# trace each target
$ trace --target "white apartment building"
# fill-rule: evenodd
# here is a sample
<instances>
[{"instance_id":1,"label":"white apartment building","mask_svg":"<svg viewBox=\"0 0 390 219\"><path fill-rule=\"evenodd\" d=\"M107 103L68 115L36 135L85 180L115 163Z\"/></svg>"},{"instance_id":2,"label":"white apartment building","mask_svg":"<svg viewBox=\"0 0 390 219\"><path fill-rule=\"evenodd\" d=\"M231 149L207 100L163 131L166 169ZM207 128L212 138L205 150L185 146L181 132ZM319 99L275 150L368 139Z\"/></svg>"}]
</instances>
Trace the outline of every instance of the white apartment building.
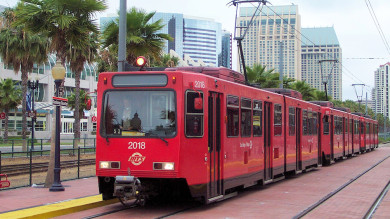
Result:
<instances>
[{"instance_id":1,"label":"white apartment building","mask_svg":"<svg viewBox=\"0 0 390 219\"><path fill-rule=\"evenodd\" d=\"M279 72L280 45L282 48L282 52L283 74L289 78L293 78L297 80L301 80L301 34L299 34L301 29L301 18L298 12L298 5L289 5L287 6L275 6L263 7L261 12L258 11L243 41L243 50L246 66L253 66L253 64L258 63L262 65L266 65L266 70L275 69L275 72ZM239 16L237 20L237 26L241 27L236 30L237 32L236 36L241 36L248 25L256 9L253 7L244 7L240 9Z\"/></svg>"},{"instance_id":2,"label":"white apartment building","mask_svg":"<svg viewBox=\"0 0 390 219\"><path fill-rule=\"evenodd\" d=\"M302 37L302 66L301 79L309 84L318 90L325 91L323 82L327 83L327 94L337 100L342 100L342 51L335 31L333 27L322 27L320 28L301 28L301 34L306 37Z\"/></svg>"},{"instance_id":3,"label":"white apartment building","mask_svg":"<svg viewBox=\"0 0 390 219\"><path fill-rule=\"evenodd\" d=\"M380 113L386 116L387 117L389 117L389 100L390 102L389 93L389 74L390 62L380 66L375 72L375 88L374 95L373 99L376 100L374 109L373 109L375 113Z\"/></svg>"}]
</instances>

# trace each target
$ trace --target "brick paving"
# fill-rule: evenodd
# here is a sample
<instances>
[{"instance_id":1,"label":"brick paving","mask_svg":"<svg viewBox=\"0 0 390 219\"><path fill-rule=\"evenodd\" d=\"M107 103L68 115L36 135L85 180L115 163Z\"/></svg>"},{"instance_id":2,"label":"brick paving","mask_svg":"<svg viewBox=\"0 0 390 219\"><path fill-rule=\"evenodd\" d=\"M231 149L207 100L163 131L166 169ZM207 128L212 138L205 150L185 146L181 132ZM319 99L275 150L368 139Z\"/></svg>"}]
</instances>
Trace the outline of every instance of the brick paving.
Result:
<instances>
[{"instance_id":1,"label":"brick paving","mask_svg":"<svg viewBox=\"0 0 390 219\"><path fill-rule=\"evenodd\" d=\"M171 216L170 218L267 218L292 218L328 194L390 154L390 147L380 147L374 151L360 155L356 157L338 162L333 165L319 168L310 172L298 175L285 180L262 187L257 186L244 190L236 197L207 206L200 207ZM390 179L390 158L337 194L315 210L303 218L362 218L380 192ZM0 213L16 209L24 208L98 194L97 180L95 177L86 179L63 182L66 192L51 192L43 188L24 188L0 191ZM144 208L130 209L101 217L104 218L154 218L180 209L180 205L153 206ZM115 204L68 215L62 216L62 218L80 218L99 213L110 211L121 208L120 203ZM390 194L388 194L375 213L374 218L390 218Z\"/></svg>"},{"instance_id":2,"label":"brick paving","mask_svg":"<svg viewBox=\"0 0 390 219\"><path fill-rule=\"evenodd\" d=\"M67 200L79 198L99 194L98 190L97 179L96 177L82 179L62 182L62 185L65 187L65 191L61 192L50 192L49 188L35 187L28 187L15 189L3 190L0 191L0 213L2 213L18 209L28 208L62 201Z\"/></svg>"}]
</instances>

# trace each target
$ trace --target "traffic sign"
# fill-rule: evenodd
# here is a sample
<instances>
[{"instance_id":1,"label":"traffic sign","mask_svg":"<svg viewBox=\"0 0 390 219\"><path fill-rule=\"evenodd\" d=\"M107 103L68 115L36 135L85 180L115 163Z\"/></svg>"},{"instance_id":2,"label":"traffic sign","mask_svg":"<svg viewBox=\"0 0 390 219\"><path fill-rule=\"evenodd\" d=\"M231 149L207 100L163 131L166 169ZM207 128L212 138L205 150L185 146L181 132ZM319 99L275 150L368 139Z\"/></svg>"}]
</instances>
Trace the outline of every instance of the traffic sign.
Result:
<instances>
[{"instance_id":1,"label":"traffic sign","mask_svg":"<svg viewBox=\"0 0 390 219\"><path fill-rule=\"evenodd\" d=\"M57 97L53 97L53 105L60 106L67 106L68 99L64 98Z\"/></svg>"},{"instance_id":2,"label":"traffic sign","mask_svg":"<svg viewBox=\"0 0 390 219\"><path fill-rule=\"evenodd\" d=\"M6 115L5 112L1 112L3 113L0 113L0 119L5 119Z\"/></svg>"},{"instance_id":3,"label":"traffic sign","mask_svg":"<svg viewBox=\"0 0 390 219\"><path fill-rule=\"evenodd\" d=\"M91 120L92 120L93 123L96 123L97 121L97 117L96 116L92 116Z\"/></svg>"}]
</instances>

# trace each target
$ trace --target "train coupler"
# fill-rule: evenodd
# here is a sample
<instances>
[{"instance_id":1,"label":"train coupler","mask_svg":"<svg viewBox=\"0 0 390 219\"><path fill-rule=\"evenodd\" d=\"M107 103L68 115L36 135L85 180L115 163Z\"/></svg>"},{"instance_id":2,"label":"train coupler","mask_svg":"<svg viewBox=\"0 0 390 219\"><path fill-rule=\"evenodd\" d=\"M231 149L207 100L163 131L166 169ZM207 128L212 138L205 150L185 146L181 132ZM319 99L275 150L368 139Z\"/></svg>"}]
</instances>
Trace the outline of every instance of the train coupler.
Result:
<instances>
[{"instance_id":1,"label":"train coupler","mask_svg":"<svg viewBox=\"0 0 390 219\"><path fill-rule=\"evenodd\" d=\"M141 183L139 179L133 176L116 176L116 178L114 186L114 196L115 196L120 200L123 205L127 206L129 201L133 201L135 202L131 205L144 205L145 203L145 197L142 193L142 188Z\"/></svg>"}]
</instances>

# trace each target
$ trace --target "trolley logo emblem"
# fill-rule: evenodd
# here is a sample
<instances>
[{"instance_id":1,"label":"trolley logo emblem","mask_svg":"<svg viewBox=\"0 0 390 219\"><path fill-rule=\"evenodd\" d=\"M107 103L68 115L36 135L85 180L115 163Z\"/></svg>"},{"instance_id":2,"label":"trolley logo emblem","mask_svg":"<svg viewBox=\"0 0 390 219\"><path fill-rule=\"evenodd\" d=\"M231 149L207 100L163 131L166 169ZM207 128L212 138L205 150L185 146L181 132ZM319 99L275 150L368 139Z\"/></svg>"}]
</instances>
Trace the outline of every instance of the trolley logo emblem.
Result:
<instances>
[{"instance_id":1,"label":"trolley logo emblem","mask_svg":"<svg viewBox=\"0 0 390 219\"><path fill-rule=\"evenodd\" d=\"M135 153L134 153L130 156L128 161L129 161L134 165L138 166L139 165L143 162L144 162L144 161L146 157L142 156L143 155L137 152Z\"/></svg>"}]
</instances>

